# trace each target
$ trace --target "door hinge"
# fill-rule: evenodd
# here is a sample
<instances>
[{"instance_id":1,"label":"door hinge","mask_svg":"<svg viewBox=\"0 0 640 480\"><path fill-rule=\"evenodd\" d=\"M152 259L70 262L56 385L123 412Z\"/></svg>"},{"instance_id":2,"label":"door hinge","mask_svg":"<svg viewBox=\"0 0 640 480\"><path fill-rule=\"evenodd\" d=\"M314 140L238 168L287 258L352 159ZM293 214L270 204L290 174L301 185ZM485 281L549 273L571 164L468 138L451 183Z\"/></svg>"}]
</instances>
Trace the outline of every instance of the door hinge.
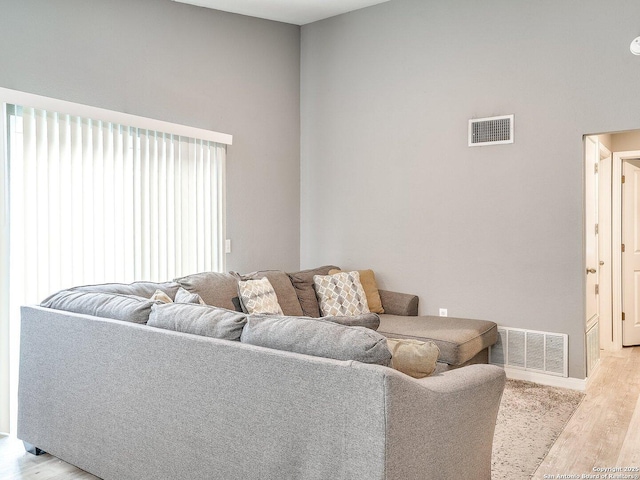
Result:
<instances>
[{"instance_id":1,"label":"door hinge","mask_svg":"<svg viewBox=\"0 0 640 480\"><path fill-rule=\"evenodd\" d=\"M625 252L625 244L622 244L621 249L622 252Z\"/></svg>"},{"instance_id":2,"label":"door hinge","mask_svg":"<svg viewBox=\"0 0 640 480\"><path fill-rule=\"evenodd\" d=\"M599 295L599 286L597 283L595 286L595 294L598 295Z\"/></svg>"},{"instance_id":3,"label":"door hinge","mask_svg":"<svg viewBox=\"0 0 640 480\"><path fill-rule=\"evenodd\" d=\"M625 321L625 314L626 313L622 312L622 321Z\"/></svg>"},{"instance_id":4,"label":"door hinge","mask_svg":"<svg viewBox=\"0 0 640 480\"><path fill-rule=\"evenodd\" d=\"M626 183L625 182L625 175L622 175L621 180L622 184Z\"/></svg>"},{"instance_id":5,"label":"door hinge","mask_svg":"<svg viewBox=\"0 0 640 480\"><path fill-rule=\"evenodd\" d=\"M598 235L599 233L599 224L595 224L595 234Z\"/></svg>"},{"instance_id":6,"label":"door hinge","mask_svg":"<svg viewBox=\"0 0 640 480\"><path fill-rule=\"evenodd\" d=\"M595 163L594 166L594 173L597 174L598 174L599 167L598 163Z\"/></svg>"}]
</instances>

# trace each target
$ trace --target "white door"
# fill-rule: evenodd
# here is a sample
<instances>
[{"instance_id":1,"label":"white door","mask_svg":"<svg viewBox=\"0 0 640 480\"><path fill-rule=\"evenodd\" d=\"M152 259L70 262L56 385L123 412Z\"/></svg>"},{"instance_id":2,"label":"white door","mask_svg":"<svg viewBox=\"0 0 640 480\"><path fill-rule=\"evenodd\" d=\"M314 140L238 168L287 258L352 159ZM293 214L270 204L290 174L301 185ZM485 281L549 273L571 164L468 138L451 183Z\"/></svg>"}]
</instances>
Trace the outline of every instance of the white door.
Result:
<instances>
[{"instance_id":1,"label":"white door","mask_svg":"<svg viewBox=\"0 0 640 480\"><path fill-rule=\"evenodd\" d=\"M585 217L586 275L586 329L587 333L599 320L598 280L598 270L599 266L598 249L598 170L597 166L600 158L596 137L585 137Z\"/></svg>"},{"instance_id":2,"label":"white door","mask_svg":"<svg viewBox=\"0 0 640 480\"><path fill-rule=\"evenodd\" d=\"M624 248L622 256L622 291L623 323L623 346L640 345L640 160L624 160L623 165L624 184L622 190L622 236Z\"/></svg>"}]
</instances>

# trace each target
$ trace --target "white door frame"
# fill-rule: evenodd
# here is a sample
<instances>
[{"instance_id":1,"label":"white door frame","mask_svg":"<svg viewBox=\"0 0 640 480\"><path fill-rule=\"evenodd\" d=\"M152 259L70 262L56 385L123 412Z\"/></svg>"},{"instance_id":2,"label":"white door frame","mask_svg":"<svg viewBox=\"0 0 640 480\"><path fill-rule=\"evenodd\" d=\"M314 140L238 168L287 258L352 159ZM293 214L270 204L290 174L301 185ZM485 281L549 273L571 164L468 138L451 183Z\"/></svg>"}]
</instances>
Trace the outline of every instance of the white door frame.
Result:
<instances>
[{"instance_id":1,"label":"white door frame","mask_svg":"<svg viewBox=\"0 0 640 480\"><path fill-rule=\"evenodd\" d=\"M622 184L621 180L622 176L622 164L624 160L636 159L640 159L640 150L632 151L615 152L613 155L612 174L612 220L611 224L612 230L612 279L613 321L613 341L608 341L604 344L609 347L607 350L622 350L622 254L621 250L622 240Z\"/></svg>"},{"instance_id":2,"label":"white door frame","mask_svg":"<svg viewBox=\"0 0 640 480\"><path fill-rule=\"evenodd\" d=\"M612 280L612 250L611 221L612 209L611 205L612 197L612 153L602 142L598 141L599 172L598 209L599 216L598 220L599 232L598 243L600 263L598 267L599 279L599 295L600 311L599 330L600 349L611 350L612 338L613 311Z\"/></svg>"}]
</instances>

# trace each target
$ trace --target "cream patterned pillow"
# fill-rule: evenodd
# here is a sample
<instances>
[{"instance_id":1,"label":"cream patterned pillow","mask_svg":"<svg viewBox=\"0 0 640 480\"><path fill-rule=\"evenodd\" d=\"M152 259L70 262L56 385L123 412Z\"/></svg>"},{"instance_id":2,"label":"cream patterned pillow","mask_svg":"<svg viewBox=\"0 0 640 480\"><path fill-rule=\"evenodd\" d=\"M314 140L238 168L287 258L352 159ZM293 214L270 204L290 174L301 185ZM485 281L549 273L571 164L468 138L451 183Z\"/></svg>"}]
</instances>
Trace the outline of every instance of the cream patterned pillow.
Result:
<instances>
[{"instance_id":1,"label":"cream patterned pillow","mask_svg":"<svg viewBox=\"0 0 640 480\"><path fill-rule=\"evenodd\" d=\"M150 299L154 301L159 301L163 303L173 303L173 301L166 293L161 290L157 289L154 293L152 297Z\"/></svg>"},{"instance_id":2,"label":"cream patterned pillow","mask_svg":"<svg viewBox=\"0 0 640 480\"><path fill-rule=\"evenodd\" d=\"M283 315L283 312L278 302L276 292L267 277L255 280L238 281L238 288L239 298L244 310L249 314L262 314Z\"/></svg>"},{"instance_id":3,"label":"cream patterned pillow","mask_svg":"<svg viewBox=\"0 0 640 480\"><path fill-rule=\"evenodd\" d=\"M370 312L364 290L360 280L358 271L343 272L332 275L316 275L313 277L316 293L318 297L320 309L322 316L355 316Z\"/></svg>"}]
</instances>

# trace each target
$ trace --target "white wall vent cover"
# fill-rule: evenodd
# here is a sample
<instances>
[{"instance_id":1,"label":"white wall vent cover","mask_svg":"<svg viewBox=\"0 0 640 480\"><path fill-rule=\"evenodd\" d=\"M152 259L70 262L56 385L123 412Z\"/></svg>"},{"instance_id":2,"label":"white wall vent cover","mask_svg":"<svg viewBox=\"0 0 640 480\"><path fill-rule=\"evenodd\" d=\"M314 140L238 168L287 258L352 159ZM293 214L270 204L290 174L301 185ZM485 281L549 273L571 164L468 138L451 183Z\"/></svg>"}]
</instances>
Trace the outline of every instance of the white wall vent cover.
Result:
<instances>
[{"instance_id":1,"label":"white wall vent cover","mask_svg":"<svg viewBox=\"0 0 640 480\"><path fill-rule=\"evenodd\" d=\"M539 372L557 376L568 377L568 335L555 333L519 329L503 327L498 327L498 341L490 348L489 357L489 362L496 365Z\"/></svg>"},{"instance_id":2,"label":"white wall vent cover","mask_svg":"<svg viewBox=\"0 0 640 480\"><path fill-rule=\"evenodd\" d=\"M481 146L512 143L514 142L514 114L501 116L472 119L469 120L468 141L468 146Z\"/></svg>"}]
</instances>

